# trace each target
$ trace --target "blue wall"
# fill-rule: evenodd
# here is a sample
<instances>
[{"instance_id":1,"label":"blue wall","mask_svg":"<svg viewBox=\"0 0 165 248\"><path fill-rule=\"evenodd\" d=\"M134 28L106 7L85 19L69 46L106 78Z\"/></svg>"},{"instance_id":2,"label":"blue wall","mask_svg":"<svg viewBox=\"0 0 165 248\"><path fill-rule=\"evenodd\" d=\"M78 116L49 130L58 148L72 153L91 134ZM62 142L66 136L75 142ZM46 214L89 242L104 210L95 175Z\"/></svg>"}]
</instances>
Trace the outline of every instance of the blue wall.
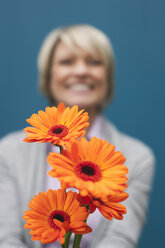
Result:
<instances>
[{"instance_id":1,"label":"blue wall","mask_svg":"<svg viewBox=\"0 0 165 248\"><path fill-rule=\"evenodd\" d=\"M164 104L165 79L164 75L165 41L165 0L83 0L84 1L76 0L62 1L56 0L0 0L0 66L1 70L0 77L0 112L1 116L0 121L1 125L0 132L0 138L7 133L26 126L25 119L38 110L44 108L46 102L37 91L36 80L37 82L37 75L36 58L42 41L48 32L57 27L77 23L87 23L95 26L101 29L111 38L116 55L117 65L117 80L116 98L112 105L105 111L105 115L117 125L123 131L142 140L151 146L155 152L157 159L157 167L153 193L151 198L148 222L140 241L139 248L147 248L164 247L164 231L165 213L164 209L165 199L165 195L163 190L165 170L164 157L164 129L165 125Z\"/></svg>"}]
</instances>

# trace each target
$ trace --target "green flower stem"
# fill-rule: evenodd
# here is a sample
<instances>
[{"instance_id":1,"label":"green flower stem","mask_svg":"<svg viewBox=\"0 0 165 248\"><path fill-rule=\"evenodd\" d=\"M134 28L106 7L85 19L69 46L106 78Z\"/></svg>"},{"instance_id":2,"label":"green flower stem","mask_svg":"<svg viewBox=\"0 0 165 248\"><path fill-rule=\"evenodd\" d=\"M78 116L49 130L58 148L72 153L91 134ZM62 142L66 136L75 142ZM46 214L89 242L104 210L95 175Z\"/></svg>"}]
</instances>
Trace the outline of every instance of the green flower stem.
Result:
<instances>
[{"instance_id":1,"label":"green flower stem","mask_svg":"<svg viewBox=\"0 0 165 248\"><path fill-rule=\"evenodd\" d=\"M69 247L69 243L70 237L72 233L73 232L69 232L65 234L65 243L62 245L60 246L63 248L68 248Z\"/></svg>"},{"instance_id":2,"label":"green flower stem","mask_svg":"<svg viewBox=\"0 0 165 248\"><path fill-rule=\"evenodd\" d=\"M82 235L80 234L75 234L74 243L73 244L73 248L80 248L80 244L82 237Z\"/></svg>"},{"instance_id":3,"label":"green flower stem","mask_svg":"<svg viewBox=\"0 0 165 248\"><path fill-rule=\"evenodd\" d=\"M59 146L60 150L60 154L62 154L63 148L62 146Z\"/></svg>"},{"instance_id":4,"label":"green flower stem","mask_svg":"<svg viewBox=\"0 0 165 248\"><path fill-rule=\"evenodd\" d=\"M65 239L65 248L68 248L69 246L70 237L72 233L73 232L68 232L67 234L66 232Z\"/></svg>"}]
</instances>

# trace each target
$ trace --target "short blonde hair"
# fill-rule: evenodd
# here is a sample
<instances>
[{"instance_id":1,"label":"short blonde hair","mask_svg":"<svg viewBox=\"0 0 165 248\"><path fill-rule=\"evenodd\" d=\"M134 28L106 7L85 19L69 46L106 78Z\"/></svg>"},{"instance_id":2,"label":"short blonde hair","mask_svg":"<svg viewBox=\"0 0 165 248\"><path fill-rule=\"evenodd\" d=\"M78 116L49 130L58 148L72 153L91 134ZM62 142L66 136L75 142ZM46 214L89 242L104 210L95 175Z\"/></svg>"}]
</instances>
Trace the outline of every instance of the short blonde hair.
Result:
<instances>
[{"instance_id":1,"label":"short blonde hair","mask_svg":"<svg viewBox=\"0 0 165 248\"><path fill-rule=\"evenodd\" d=\"M70 26L53 30L45 39L40 49L38 58L39 80L39 86L40 90L43 94L45 96L49 99L51 105L55 102L50 93L49 89L50 77L50 73L52 62L53 55L57 45L60 41L62 42L71 48L74 48L74 46L77 46L88 51L88 52L96 54L97 53L102 59L106 67L107 71L107 75L108 89L107 94L104 100L104 102L100 103L101 108L104 108L112 99L114 92L114 83L115 65L115 61L113 49L110 41L106 35L102 32L94 27L89 25L74 25Z\"/></svg>"}]
</instances>

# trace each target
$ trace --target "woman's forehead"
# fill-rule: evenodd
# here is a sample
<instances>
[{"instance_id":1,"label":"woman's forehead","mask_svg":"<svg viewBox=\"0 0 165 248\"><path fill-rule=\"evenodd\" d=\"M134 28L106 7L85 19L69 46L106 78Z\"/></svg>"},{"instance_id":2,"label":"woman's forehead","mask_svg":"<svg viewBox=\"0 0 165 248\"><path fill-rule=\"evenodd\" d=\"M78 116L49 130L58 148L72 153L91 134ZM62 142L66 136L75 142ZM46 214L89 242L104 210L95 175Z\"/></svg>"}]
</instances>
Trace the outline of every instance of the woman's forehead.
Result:
<instances>
[{"instance_id":1,"label":"woman's forehead","mask_svg":"<svg viewBox=\"0 0 165 248\"><path fill-rule=\"evenodd\" d=\"M90 47L89 47L78 45L74 43L69 45L62 41L60 41L57 45L54 52L54 56L56 57L60 56L73 55L78 56L76 55L90 56L101 57L101 56L97 49L90 49Z\"/></svg>"}]
</instances>

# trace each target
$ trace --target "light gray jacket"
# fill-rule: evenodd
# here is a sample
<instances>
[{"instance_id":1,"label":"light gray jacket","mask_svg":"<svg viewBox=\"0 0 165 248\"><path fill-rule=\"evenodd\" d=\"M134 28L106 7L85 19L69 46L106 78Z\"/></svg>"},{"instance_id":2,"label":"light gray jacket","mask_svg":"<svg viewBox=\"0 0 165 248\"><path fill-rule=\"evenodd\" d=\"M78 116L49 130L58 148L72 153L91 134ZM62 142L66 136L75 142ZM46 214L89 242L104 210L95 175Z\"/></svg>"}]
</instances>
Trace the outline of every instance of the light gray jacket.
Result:
<instances>
[{"instance_id":1,"label":"light gray jacket","mask_svg":"<svg viewBox=\"0 0 165 248\"><path fill-rule=\"evenodd\" d=\"M22 132L16 132L8 135L0 141L0 248L38 248L43 247L39 241L31 241L29 230L25 230L23 226L25 224L22 218L24 211L28 209L28 204L35 194L44 190L45 172L46 166L46 144L40 144L34 143L30 144L22 142L24 135ZM136 247L139 236L146 218L146 211L148 203L148 197L151 190L153 173L154 173L154 157L152 151L145 145L141 142L124 134L117 130L115 126L104 120L104 129L106 139L112 144L116 146L116 150L119 150L123 153L127 160L125 164L129 169L129 179L127 191L130 196L124 203L127 207L128 212L123 221L115 220L109 221L102 216L100 223L94 234L94 239L89 248L132 248Z\"/></svg>"}]
</instances>

